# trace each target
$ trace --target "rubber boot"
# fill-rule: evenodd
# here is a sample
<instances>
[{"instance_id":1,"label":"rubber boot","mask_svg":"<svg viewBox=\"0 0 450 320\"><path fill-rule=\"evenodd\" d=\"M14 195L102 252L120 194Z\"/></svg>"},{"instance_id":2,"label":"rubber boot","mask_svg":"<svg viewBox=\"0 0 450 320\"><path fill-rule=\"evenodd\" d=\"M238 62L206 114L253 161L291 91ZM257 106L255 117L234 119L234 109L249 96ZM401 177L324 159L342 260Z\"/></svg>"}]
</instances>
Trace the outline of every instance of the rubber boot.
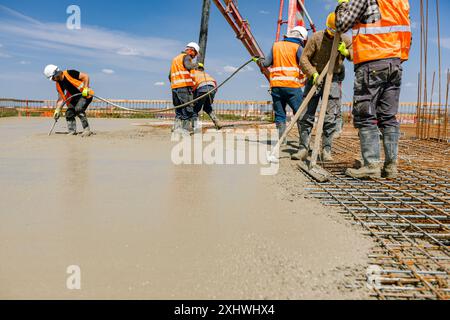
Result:
<instances>
[{"instance_id":1,"label":"rubber boot","mask_svg":"<svg viewBox=\"0 0 450 320\"><path fill-rule=\"evenodd\" d=\"M336 120L336 129L333 135L333 139L339 139L341 137L343 129L343 123L342 118L340 118Z\"/></svg>"},{"instance_id":2,"label":"rubber boot","mask_svg":"<svg viewBox=\"0 0 450 320\"><path fill-rule=\"evenodd\" d=\"M385 178L391 179L395 179L398 175L398 170L397 166L398 160L398 150L400 137L401 133L400 132L400 128L396 127L389 127L384 129L383 134L383 140L385 155L385 159L384 168L382 173Z\"/></svg>"},{"instance_id":3,"label":"rubber boot","mask_svg":"<svg viewBox=\"0 0 450 320\"><path fill-rule=\"evenodd\" d=\"M173 132L171 133L180 133L180 131L182 127L182 123L181 119L175 118L174 123L174 124L171 131Z\"/></svg>"},{"instance_id":4,"label":"rubber boot","mask_svg":"<svg viewBox=\"0 0 450 320\"><path fill-rule=\"evenodd\" d=\"M68 135L72 136L77 134L76 127L76 120L74 119L70 119L72 120L67 120L68 131Z\"/></svg>"},{"instance_id":5,"label":"rubber boot","mask_svg":"<svg viewBox=\"0 0 450 320\"><path fill-rule=\"evenodd\" d=\"M217 116L213 110L210 114L209 112L209 116L213 122L217 130L221 130L222 128L222 126Z\"/></svg>"},{"instance_id":6,"label":"rubber boot","mask_svg":"<svg viewBox=\"0 0 450 320\"><path fill-rule=\"evenodd\" d=\"M195 117L191 119L191 123L193 131L193 134L201 133L201 129L198 117Z\"/></svg>"},{"instance_id":7,"label":"rubber boot","mask_svg":"<svg viewBox=\"0 0 450 320\"><path fill-rule=\"evenodd\" d=\"M322 161L327 162L331 162L333 161L332 152L332 145L334 137L334 134L328 137L324 135L323 138L323 144L322 157Z\"/></svg>"},{"instance_id":8,"label":"rubber boot","mask_svg":"<svg viewBox=\"0 0 450 320\"><path fill-rule=\"evenodd\" d=\"M90 129L89 123L85 114L83 113L79 115L79 117L81 121L83 129L83 133L81 135L83 138L91 136L93 134Z\"/></svg>"},{"instance_id":9,"label":"rubber boot","mask_svg":"<svg viewBox=\"0 0 450 320\"><path fill-rule=\"evenodd\" d=\"M332 153L331 148L325 147L324 147L321 155L322 161L327 162L332 162L334 160L332 156Z\"/></svg>"},{"instance_id":10,"label":"rubber boot","mask_svg":"<svg viewBox=\"0 0 450 320\"><path fill-rule=\"evenodd\" d=\"M181 133L184 135L189 135L194 132L193 131L191 125L191 120L182 120L181 129Z\"/></svg>"},{"instance_id":11,"label":"rubber boot","mask_svg":"<svg viewBox=\"0 0 450 320\"><path fill-rule=\"evenodd\" d=\"M286 130L286 123L278 123L277 122L276 127L278 131L278 139L281 139ZM287 138L285 138L280 145L285 146L287 145Z\"/></svg>"},{"instance_id":12,"label":"rubber boot","mask_svg":"<svg viewBox=\"0 0 450 320\"><path fill-rule=\"evenodd\" d=\"M299 144L299 148L298 152L292 155L291 159L295 161L305 161L307 158L309 154L310 135L310 131L299 124L298 124L300 139Z\"/></svg>"},{"instance_id":13,"label":"rubber boot","mask_svg":"<svg viewBox=\"0 0 450 320\"><path fill-rule=\"evenodd\" d=\"M365 179L374 178L381 178L380 157L380 133L378 128L371 128L369 129L360 129L359 133L361 146L362 157L364 162L364 166L358 169L347 169L346 175L353 178Z\"/></svg>"}]
</instances>

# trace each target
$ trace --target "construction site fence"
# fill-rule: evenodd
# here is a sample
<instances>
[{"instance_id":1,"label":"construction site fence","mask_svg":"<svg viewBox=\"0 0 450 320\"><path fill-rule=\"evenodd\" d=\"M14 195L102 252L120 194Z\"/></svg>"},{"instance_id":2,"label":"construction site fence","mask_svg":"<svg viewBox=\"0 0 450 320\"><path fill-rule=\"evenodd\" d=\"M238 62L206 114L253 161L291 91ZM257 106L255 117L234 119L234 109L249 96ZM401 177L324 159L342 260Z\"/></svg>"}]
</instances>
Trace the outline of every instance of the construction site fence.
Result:
<instances>
[{"instance_id":1,"label":"construction site fence","mask_svg":"<svg viewBox=\"0 0 450 320\"><path fill-rule=\"evenodd\" d=\"M94 100L87 111L88 116L103 118L150 118L169 119L175 117L175 110L166 110L174 107L171 100L109 100L112 102L125 108L138 110L139 112L128 111L114 107L102 101ZM401 124L415 129L418 137L420 133L426 132L428 137L438 137L442 140L447 140L450 136L449 131L447 110L443 111L442 107L437 104L429 105L423 108L417 108L417 103L401 103L398 115L398 119ZM215 112L225 120L270 121L274 119L272 101L247 101L215 100L214 105ZM56 100L31 100L9 99L0 99L0 117L10 116L29 117L37 116L46 117L52 117L56 103ZM352 103L343 103L342 112L344 123L351 123L353 119L352 114ZM288 117L294 116L292 112L288 107ZM144 113L151 110L152 114Z\"/></svg>"}]
</instances>

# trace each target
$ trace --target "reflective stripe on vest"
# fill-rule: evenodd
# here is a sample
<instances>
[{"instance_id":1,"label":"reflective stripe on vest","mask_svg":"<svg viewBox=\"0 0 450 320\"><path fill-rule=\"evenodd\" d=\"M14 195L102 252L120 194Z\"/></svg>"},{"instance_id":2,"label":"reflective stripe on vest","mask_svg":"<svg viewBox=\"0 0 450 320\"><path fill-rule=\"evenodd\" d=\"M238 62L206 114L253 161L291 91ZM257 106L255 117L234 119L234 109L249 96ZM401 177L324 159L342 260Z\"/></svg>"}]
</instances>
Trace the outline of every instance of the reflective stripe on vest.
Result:
<instances>
[{"instance_id":1,"label":"reflective stripe on vest","mask_svg":"<svg viewBox=\"0 0 450 320\"><path fill-rule=\"evenodd\" d=\"M83 81L76 79L71 76L70 75L66 69L63 73L64 77L67 81L81 92L83 91L84 85ZM64 93L59 83L60 82L56 82L56 86L57 90L61 96L62 97L66 100L71 96L70 92Z\"/></svg>"},{"instance_id":2,"label":"reflective stripe on vest","mask_svg":"<svg viewBox=\"0 0 450 320\"><path fill-rule=\"evenodd\" d=\"M392 58L399 58L404 61L409 59L409 53L411 45L411 27L409 15L410 7L408 0L378 0L378 5L381 13L381 17L380 21L370 24L358 24L354 26L353 31L354 64L357 64L370 61Z\"/></svg>"},{"instance_id":3,"label":"reflective stripe on vest","mask_svg":"<svg viewBox=\"0 0 450 320\"><path fill-rule=\"evenodd\" d=\"M190 72L185 68L183 62L186 55L185 53L181 53L181 54L174 58L172 62L171 71L171 88L174 89L186 87L193 87L195 83Z\"/></svg>"},{"instance_id":4,"label":"reflective stripe on vest","mask_svg":"<svg viewBox=\"0 0 450 320\"><path fill-rule=\"evenodd\" d=\"M203 71L196 70L192 73L195 83L194 90L196 90L200 87L206 86L207 85L211 85L215 87L217 87L217 83L216 80L207 73Z\"/></svg>"},{"instance_id":5,"label":"reflective stripe on vest","mask_svg":"<svg viewBox=\"0 0 450 320\"><path fill-rule=\"evenodd\" d=\"M270 69L270 87L276 87L299 88L304 86L306 78L299 68L297 58L297 53L300 45L298 44L286 41L275 42L273 49L273 63Z\"/></svg>"}]
</instances>

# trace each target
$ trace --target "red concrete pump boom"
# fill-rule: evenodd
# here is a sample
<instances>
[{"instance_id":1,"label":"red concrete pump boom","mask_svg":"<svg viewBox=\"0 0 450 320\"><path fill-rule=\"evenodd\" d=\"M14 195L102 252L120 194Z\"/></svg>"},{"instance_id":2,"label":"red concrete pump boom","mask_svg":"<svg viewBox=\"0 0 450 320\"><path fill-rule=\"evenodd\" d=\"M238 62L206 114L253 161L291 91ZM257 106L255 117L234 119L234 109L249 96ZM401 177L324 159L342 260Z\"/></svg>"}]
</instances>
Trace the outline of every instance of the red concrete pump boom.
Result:
<instances>
[{"instance_id":1,"label":"red concrete pump boom","mask_svg":"<svg viewBox=\"0 0 450 320\"><path fill-rule=\"evenodd\" d=\"M214 3L235 32L236 36L243 44L251 56L264 57L264 54L250 29L248 21L242 17L237 6L237 0L213 0ZM315 32L315 27L309 15L306 11L304 4L305 0L289 0L288 16L288 20L284 21L283 18L284 4L285 0L280 0L280 10L277 29L276 41L279 41L281 32L281 28L283 24L288 24L288 30L299 25L304 25L304 16L305 12L309 21L314 32ZM270 79L270 73L268 69L261 66L258 67L268 80Z\"/></svg>"}]
</instances>

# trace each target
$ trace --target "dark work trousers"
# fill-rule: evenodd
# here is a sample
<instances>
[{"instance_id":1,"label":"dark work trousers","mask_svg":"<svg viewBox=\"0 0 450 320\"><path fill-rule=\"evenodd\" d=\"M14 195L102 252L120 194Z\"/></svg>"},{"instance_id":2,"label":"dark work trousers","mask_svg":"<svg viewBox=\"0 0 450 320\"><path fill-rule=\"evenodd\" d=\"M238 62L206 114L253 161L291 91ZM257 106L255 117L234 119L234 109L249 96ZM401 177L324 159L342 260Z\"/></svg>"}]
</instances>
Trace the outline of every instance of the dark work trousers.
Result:
<instances>
[{"instance_id":1,"label":"dark work trousers","mask_svg":"<svg viewBox=\"0 0 450 320\"><path fill-rule=\"evenodd\" d=\"M275 123L278 125L282 124L286 124L287 118L286 110L286 106L289 105L295 114L298 110L303 100L303 89L301 88L275 87L271 88L271 93L273 100L273 105L275 116Z\"/></svg>"},{"instance_id":2,"label":"dark work trousers","mask_svg":"<svg viewBox=\"0 0 450 320\"><path fill-rule=\"evenodd\" d=\"M89 125L86 114L86 111L90 104L93 100L93 98L89 98L89 99L83 97L79 98L79 99L69 103L68 107L66 111L66 119L68 123L74 122L77 116L80 120L82 124L83 129L85 129L89 127Z\"/></svg>"},{"instance_id":3,"label":"dark work trousers","mask_svg":"<svg viewBox=\"0 0 450 320\"><path fill-rule=\"evenodd\" d=\"M341 98L342 96L341 79L340 75L334 74L326 112L326 113L323 131L323 146L331 149L332 137L337 128L336 127L337 121L341 116ZM316 114L319 103L323 96L324 86L318 91L317 91L309 103L306 110L302 116L300 122L302 131L304 138L304 148L308 149L310 136L316 119ZM305 98L309 93L313 86L311 82L308 81L304 94Z\"/></svg>"},{"instance_id":4,"label":"dark work trousers","mask_svg":"<svg viewBox=\"0 0 450 320\"><path fill-rule=\"evenodd\" d=\"M187 103L193 100L193 92L191 87L184 87L182 88L172 89L173 105L176 107ZM185 107L176 109L176 119L183 120L191 120L194 115L194 108L193 104L192 104Z\"/></svg>"},{"instance_id":5,"label":"dark work trousers","mask_svg":"<svg viewBox=\"0 0 450 320\"><path fill-rule=\"evenodd\" d=\"M377 128L384 129L390 127L399 127L399 123L395 115L398 113L400 93L402 78L402 71L401 59L395 59L384 59L360 64L355 67L354 102L353 113L355 127L359 129L366 128Z\"/></svg>"},{"instance_id":6,"label":"dark work trousers","mask_svg":"<svg viewBox=\"0 0 450 320\"><path fill-rule=\"evenodd\" d=\"M214 102L216 91L214 91L205 97L201 99L195 103L194 112L197 118L202 110L209 115L213 110L212 106ZM208 85L201 87L196 90L194 94L194 99L196 99L204 95L214 89L214 86Z\"/></svg>"}]
</instances>

